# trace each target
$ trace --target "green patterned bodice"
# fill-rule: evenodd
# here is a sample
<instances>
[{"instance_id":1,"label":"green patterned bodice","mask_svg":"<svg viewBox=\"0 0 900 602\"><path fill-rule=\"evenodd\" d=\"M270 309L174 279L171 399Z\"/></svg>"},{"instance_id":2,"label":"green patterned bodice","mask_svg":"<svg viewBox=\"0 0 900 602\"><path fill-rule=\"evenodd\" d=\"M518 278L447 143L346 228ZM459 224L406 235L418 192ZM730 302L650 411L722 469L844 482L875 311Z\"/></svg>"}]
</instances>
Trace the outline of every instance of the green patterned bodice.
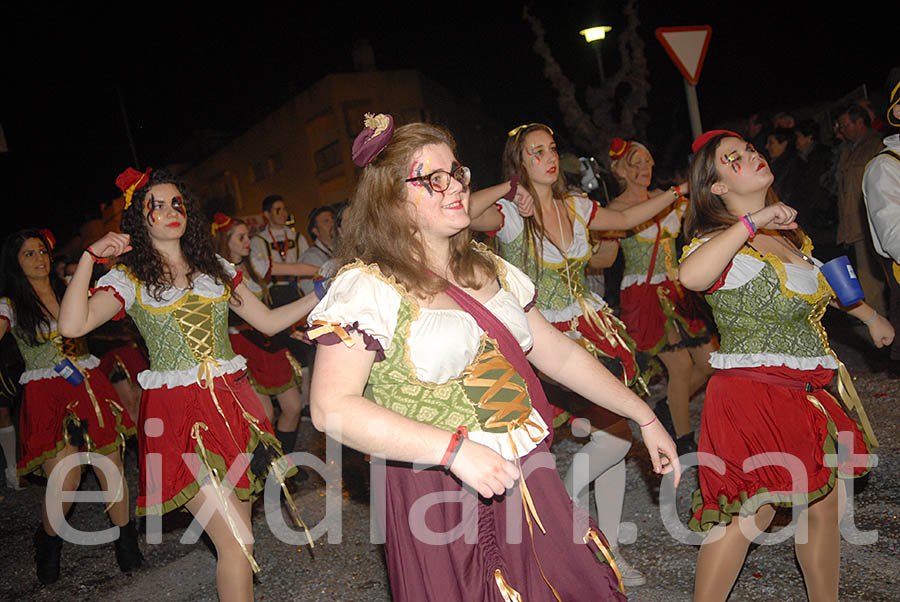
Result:
<instances>
[{"instance_id":1,"label":"green patterned bodice","mask_svg":"<svg viewBox=\"0 0 900 602\"><path fill-rule=\"evenodd\" d=\"M831 290L820 273L819 288L813 295L800 295L786 290L781 282L787 278L783 273L781 277L771 261L766 261L758 275L745 284L733 289L719 289L705 296L712 310L720 335L720 346L717 355L738 354L777 354L804 358L823 357L828 353L816 323L831 297ZM783 265L778 261L779 269L784 270Z\"/></svg>"},{"instance_id":2,"label":"green patterned bodice","mask_svg":"<svg viewBox=\"0 0 900 602\"><path fill-rule=\"evenodd\" d=\"M648 241L638 235L632 235L620 240L625 261L624 276L633 275L646 277L649 271L656 239ZM668 266L675 266L675 238L664 231L657 250L656 261L654 266L653 275L668 273Z\"/></svg>"},{"instance_id":3,"label":"green patterned bodice","mask_svg":"<svg viewBox=\"0 0 900 602\"><path fill-rule=\"evenodd\" d=\"M416 376L414 367L409 359L408 343L412 324L418 311L407 298L403 298L398 312L397 325L383 361L374 363L364 393L365 397L377 404L409 418L449 431L465 425L470 432L481 431L505 434L509 426L518 427L531 412L531 403L524 380L501 355L494 340L482 334L480 350L473 362L458 377L441 384L422 382Z\"/></svg>"},{"instance_id":4,"label":"green patterned bodice","mask_svg":"<svg viewBox=\"0 0 900 602\"><path fill-rule=\"evenodd\" d=\"M78 338L74 339L63 337L55 330L48 337L42 334L38 335L39 344L32 346L24 339L19 336L18 330L14 328L12 332L25 363L25 371L51 369L55 366L64 358L72 360L88 359L89 353L84 338Z\"/></svg>"},{"instance_id":5,"label":"green patterned bodice","mask_svg":"<svg viewBox=\"0 0 900 602\"><path fill-rule=\"evenodd\" d=\"M231 347L227 327L228 306L230 295L226 294L219 298L212 299L189 293L171 305L157 308L146 305L140 301L140 287L138 297L128 310L146 342L150 358L151 370L160 371L188 370L209 359L226 361L236 357Z\"/></svg>"},{"instance_id":6,"label":"green patterned bodice","mask_svg":"<svg viewBox=\"0 0 900 602\"><path fill-rule=\"evenodd\" d=\"M590 254L580 257L568 257L564 263L550 263L542 258L540 272L535 261L538 253L531 241L526 238L524 229L512 242L504 243L498 240L498 250L501 256L527 274L535 283L537 291L536 307L540 310L562 310L576 302L579 296L588 297L592 296L585 286L585 269L590 258ZM522 249L527 244L531 246L523 264ZM551 244L545 240L543 244Z\"/></svg>"}]
</instances>

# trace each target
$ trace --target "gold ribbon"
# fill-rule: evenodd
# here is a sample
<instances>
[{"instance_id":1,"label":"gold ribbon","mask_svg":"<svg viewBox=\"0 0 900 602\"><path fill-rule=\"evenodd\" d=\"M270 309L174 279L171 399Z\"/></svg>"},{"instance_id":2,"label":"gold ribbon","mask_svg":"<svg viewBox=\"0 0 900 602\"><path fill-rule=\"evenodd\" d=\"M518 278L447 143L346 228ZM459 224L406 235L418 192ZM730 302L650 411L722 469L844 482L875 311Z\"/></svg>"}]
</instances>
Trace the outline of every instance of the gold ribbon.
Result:
<instances>
[{"instance_id":1,"label":"gold ribbon","mask_svg":"<svg viewBox=\"0 0 900 602\"><path fill-rule=\"evenodd\" d=\"M532 407L524 402L529 398L525 387L509 380L517 373L512 365L502 355L498 349L494 348L480 355L484 359L464 373L464 384L469 387L488 387L476 404L479 409L489 410L494 412L485 422L485 428L506 428L509 432L523 425L526 433L534 443L539 443L547 433L539 425L530 419ZM516 392L515 397L507 402L491 399L502 390L511 390ZM492 370L502 370L503 374L498 378L480 378L486 373ZM501 420L507 416L518 412L518 417L511 420ZM529 426L537 430L536 436L531 434Z\"/></svg>"},{"instance_id":2,"label":"gold ribbon","mask_svg":"<svg viewBox=\"0 0 900 602\"><path fill-rule=\"evenodd\" d=\"M83 380L94 410L98 420L98 424L100 428L104 428L105 425L98 400L90 384L89 373L86 369L83 373Z\"/></svg>"},{"instance_id":3,"label":"gold ribbon","mask_svg":"<svg viewBox=\"0 0 900 602\"><path fill-rule=\"evenodd\" d=\"M302 381L302 367L292 354L291 355L290 351L285 350L285 354L287 359L297 378Z\"/></svg>"},{"instance_id":4,"label":"gold ribbon","mask_svg":"<svg viewBox=\"0 0 900 602\"><path fill-rule=\"evenodd\" d=\"M893 263L892 268L892 272L893 276L898 284L900 284L900 263L894 262Z\"/></svg>"},{"instance_id":5,"label":"gold ribbon","mask_svg":"<svg viewBox=\"0 0 900 602\"><path fill-rule=\"evenodd\" d=\"M622 576L620 571L608 547L602 542L598 533L591 527L589 527L587 532L583 538L583 542L587 544L589 540L593 541L605 558L617 577L620 591L624 594L625 590Z\"/></svg>"},{"instance_id":6,"label":"gold ribbon","mask_svg":"<svg viewBox=\"0 0 900 602\"><path fill-rule=\"evenodd\" d=\"M512 451L519 474L520 478L520 491L522 499L524 513L530 536L532 547L533 555L542 577L558 602L562 602L556 590L549 581L544 572L535 547L532 520L532 516L543 534L547 533L535 509L533 499L527 486L516 445L511 433L513 427L508 427L507 433Z\"/></svg>"},{"instance_id":7,"label":"gold ribbon","mask_svg":"<svg viewBox=\"0 0 900 602\"><path fill-rule=\"evenodd\" d=\"M840 399L848 410L856 410L863 430L873 448L880 447L848 370L845 365L838 357L829 344L827 334L821 322L832 295L826 295L813 309L810 315L809 320L819 337L825 350L837 363L837 373L838 379L837 386Z\"/></svg>"},{"instance_id":8,"label":"gold ribbon","mask_svg":"<svg viewBox=\"0 0 900 602\"><path fill-rule=\"evenodd\" d=\"M197 378L197 384L202 389L208 389L217 411L221 417L239 453L244 451L237 442L230 425L216 396L214 386L214 370L219 376L223 376L219 369L217 361L213 358L208 356L201 359L198 367ZM232 389L232 395L242 411L244 410ZM226 380L226 386L231 390L229 385ZM244 411L245 416L249 414Z\"/></svg>"},{"instance_id":9,"label":"gold ribbon","mask_svg":"<svg viewBox=\"0 0 900 602\"><path fill-rule=\"evenodd\" d=\"M210 475L210 481L221 505L222 511L236 541L238 542L254 573L258 573L261 569L250 552L242 537L240 532L229 509L228 501L222 488L221 481L217 472L211 464L208 456L208 452L202 440L201 430L205 431L209 430L207 425L201 422L197 422L193 424L191 431L191 437L196 440L202 462Z\"/></svg>"},{"instance_id":10,"label":"gold ribbon","mask_svg":"<svg viewBox=\"0 0 900 602\"><path fill-rule=\"evenodd\" d=\"M511 587L505 580L500 569L499 568L494 571L495 581L500 592L504 602L523 602L521 594Z\"/></svg>"},{"instance_id":11,"label":"gold ribbon","mask_svg":"<svg viewBox=\"0 0 900 602\"><path fill-rule=\"evenodd\" d=\"M125 480L124 469L124 461L126 449L126 441L125 434L121 432L117 436L119 443L118 447L120 460L120 479L118 488L116 493L106 505L104 511L108 513L113 506L123 493L123 489ZM118 411L120 421L122 416L126 410L119 404L113 400L107 398L105 401L116 410Z\"/></svg>"},{"instance_id":12,"label":"gold ribbon","mask_svg":"<svg viewBox=\"0 0 900 602\"><path fill-rule=\"evenodd\" d=\"M602 335L613 348L620 346L627 349L628 346L617 329L610 317L614 315L607 304L598 312L588 300L583 296L578 295L577 300L587 321Z\"/></svg>"},{"instance_id":13,"label":"gold ribbon","mask_svg":"<svg viewBox=\"0 0 900 602\"><path fill-rule=\"evenodd\" d=\"M69 413L68 420L73 423L78 427L81 428L83 424L75 411L75 409L79 403L79 399L67 404L66 408ZM96 447L87 429L84 429L85 447L90 451L94 451ZM66 420L64 417L63 428L63 438L67 445L73 446L70 437L68 429L66 427ZM91 465L90 456L88 456L87 461L88 465Z\"/></svg>"},{"instance_id":14,"label":"gold ribbon","mask_svg":"<svg viewBox=\"0 0 900 602\"><path fill-rule=\"evenodd\" d=\"M343 327L339 324L317 320L312 323L313 328L309 329L307 333L308 338L312 340L329 333L335 333L347 347L352 347L354 343L353 340Z\"/></svg>"}]
</instances>

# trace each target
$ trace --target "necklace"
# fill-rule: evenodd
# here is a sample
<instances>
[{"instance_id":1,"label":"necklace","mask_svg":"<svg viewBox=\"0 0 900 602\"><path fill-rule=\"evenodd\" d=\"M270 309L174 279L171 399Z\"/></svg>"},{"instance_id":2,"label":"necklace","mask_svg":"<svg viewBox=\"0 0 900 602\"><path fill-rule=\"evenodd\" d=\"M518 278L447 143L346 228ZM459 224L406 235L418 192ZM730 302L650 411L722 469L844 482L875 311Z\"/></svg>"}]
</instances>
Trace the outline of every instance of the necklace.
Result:
<instances>
[{"instance_id":1,"label":"necklace","mask_svg":"<svg viewBox=\"0 0 900 602\"><path fill-rule=\"evenodd\" d=\"M815 267L815 260L801 251L796 249L793 245L789 245L780 234L776 240L783 246L789 250L794 254L798 256L804 261L810 265Z\"/></svg>"}]
</instances>

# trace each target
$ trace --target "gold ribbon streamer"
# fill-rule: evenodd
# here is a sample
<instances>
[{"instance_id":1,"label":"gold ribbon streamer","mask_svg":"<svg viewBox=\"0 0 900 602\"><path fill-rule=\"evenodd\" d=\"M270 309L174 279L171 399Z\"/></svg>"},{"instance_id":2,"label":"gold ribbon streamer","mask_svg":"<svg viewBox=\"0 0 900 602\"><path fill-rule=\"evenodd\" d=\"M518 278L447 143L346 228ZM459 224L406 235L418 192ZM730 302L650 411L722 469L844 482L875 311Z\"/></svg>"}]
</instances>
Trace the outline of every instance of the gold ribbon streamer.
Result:
<instances>
[{"instance_id":1,"label":"gold ribbon streamer","mask_svg":"<svg viewBox=\"0 0 900 602\"><path fill-rule=\"evenodd\" d=\"M329 323L321 320L317 320L312 323L313 327L306 332L309 339L313 340L326 334L332 333L336 334L347 347L353 347L354 341L342 326L336 323Z\"/></svg>"},{"instance_id":2,"label":"gold ribbon streamer","mask_svg":"<svg viewBox=\"0 0 900 602\"><path fill-rule=\"evenodd\" d=\"M542 577L558 602L563 602L555 589L549 581L544 572L535 547L532 520L532 516L543 534L546 534L546 530L542 524L533 503L533 499L528 489L515 442L511 434L511 427L508 427L507 433L513 454L516 459L516 466L519 472L520 480L520 491L522 499L524 513L531 541L533 555Z\"/></svg>"},{"instance_id":3,"label":"gold ribbon streamer","mask_svg":"<svg viewBox=\"0 0 900 602\"><path fill-rule=\"evenodd\" d=\"M68 420L73 423L78 427L81 428L83 423L75 411L75 409L79 403L79 399L69 403L66 408L69 412ZM96 447L87 429L84 429L85 447L90 451L94 451ZM63 428L63 433L64 441L69 445L73 445L71 441L64 417ZM88 465L92 465L89 455L87 458Z\"/></svg>"},{"instance_id":4,"label":"gold ribbon streamer","mask_svg":"<svg viewBox=\"0 0 900 602\"><path fill-rule=\"evenodd\" d=\"M201 429L208 432L208 426L200 421L193 424L191 431L191 437L197 441L197 446L200 452L201 459L210 476L210 481L221 505L222 511L236 541L238 542L254 573L258 573L261 569L248 549L233 518L217 472L210 463L207 450L202 440Z\"/></svg>"},{"instance_id":5,"label":"gold ribbon streamer","mask_svg":"<svg viewBox=\"0 0 900 602\"><path fill-rule=\"evenodd\" d=\"M302 367L292 354L291 355L290 351L285 350L285 354L288 361L297 378L302 381Z\"/></svg>"},{"instance_id":6,"label":"gold ribbon streamer","mask_svg":"<svg viewBox=\"0 0 900 602\"><path fill-rule=\"evenodd\" d=\"M498 588L503 598L504 602L523 602L521 594L511 587L505 580L500 569L499 568L494 570L494 577Z\"/></svg>"},{"instance_id":7,"label":"gold ribbon streamer","mask_svg":"<svg viewBox=\"0 0 900 602\"><path fill-rule=\"evenodd\" d=\"M597 532L591 527L589 527L587 532L583 538L583 542L587 544L589 540L592 540L601 552L614 572L618 580L620 592L624 594L625 590L622 576L618 567L607 546L603 544Z\"/></svg>"},{"instance_id":8,"label":"gold ribbon streamer","mask_svg":"<svg viewBox=\"0 0 900 602\"><path fill-rule=\"evenodd\" d=\"M845 365L838 357L829 344L827 334L821 322L832 295L826 295L813 309L810 315L809 320L819 337L825 350L837 362L838 388L839 397L848 410L856 410L860 420L863 431L871 444L873 448L880 447L848 370ZM820 278L825 278L820 273Z\"/></svg>"},{"instance_id":9,"label":"gold ribbon streamer","mask_svg":"<svg viewBox=\"0 0 900 602\"><path fill-rule=\"evenodd\" d=\"M86 369L83 373L84 383L96 415L98 420L98 424L100 428L104 428L105 426L99 403L95 394L90 384L89 372Z\"/></svg>"},{"instance_id":10,"label":"gold ribbon streamer","mask_svg":"<svg viewBox=\"0 0 900 602\"><path fill-rule=\"evenodd\" d=\"M214 404L239 452L244 451L237 442L232 430L231 426L216 396L214 388L214 378L213 369L222 377L221 373L218 369L218 362L213 358L208 356L201 359L198 367L197 380L198 386L202 389L208 389ZM233 391L231 391L233 396L238 404L242 411L244 410Z\"/></svg>"},{"instance_id":11,"label":"gold ribbon streamer","mask_svg":"<svg viewBox=\"0 0 900 602\"><path fill-rule=\"evenodd\" d=\"M117 437L119 441L118 449L120 460L120 480L117 492L106 505L104 511L108 513L118 498L122 495L125 481L124 468L124 462L126 450L126 441L125 434L120 432ZM125 409L118 403L108 397L105 401L116 410L119 412L119 418L121 421L121 416L125 413Z\"/></svg>"}]
</instances>

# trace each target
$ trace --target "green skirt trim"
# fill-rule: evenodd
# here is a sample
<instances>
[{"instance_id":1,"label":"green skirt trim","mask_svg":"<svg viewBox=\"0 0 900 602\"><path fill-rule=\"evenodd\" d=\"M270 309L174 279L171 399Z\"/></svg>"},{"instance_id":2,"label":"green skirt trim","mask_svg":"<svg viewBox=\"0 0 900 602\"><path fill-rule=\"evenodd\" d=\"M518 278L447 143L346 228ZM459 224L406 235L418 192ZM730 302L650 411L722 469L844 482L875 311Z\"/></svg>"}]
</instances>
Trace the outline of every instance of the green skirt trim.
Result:
<instances>
[{"instance_id":1,"label":"green skirt trim","mask_svg":"<svg viewBox=\"0 0 900 602\"><path fill-rule=\"evenodd\" d=\"M154 515L161 515L180 508L196 495L207 477L221 480L217 475L226 475L228 468L223 457L206 449L206 455L215 474L211 475L205 465L201 467L198 477L167 501L148 507L136 505L135 514L139 516ZM275 448L281 455L276 462L287 478L298 471L283 454L280 444L275 436L267 432L253 429L245 452L252 455L261 442ZM245 473L250 481L250 487L234 487L233 491L240 501L254 501L264 489L268 473L261 475L254 474L248 467ZM201 457L199 444L194 449L194 453Z\"/></svg>"},{"instance_id":2,"label":"green skirt trim","mask_svg":"<svg viewBox=\"0 0 900 602\"><path fill-rule=\"evenodd\" d=\"M55 458L67 445L66 437L63 433L53 448L34 458L23 467L17 469L17 476L25 476L31 473L41 476L46 477L42 467L44 463ZM109 405L110 409L116 420L115 432L125 439L136 435L136 426L126 427L122 424L122 415L115 406ZM113 441L98 448L88 449L88 451L108 456L120 447L120 438L116 437ZM61 425L61 432L65 432L66 424L71 414L68 414Z\"/></svg>"},{"instance_id":3,"label":"green skirt trim","mask_svg":"<svg viewBox=\"0 0 900 602\"><path fill-rule=\"evenodd\" d=\"M294 387L300 387L300 381L295 375L285 384L278 386L269 388L259 385L254 378L250 374L250 384L257 393L269 396L275 396Z\"/></svg>"},{"instance_id":4,"label":"green skirt trim","mask_svg":"<svg viewBox=\"0 0 900 602\"><path fill-rule=\"evenodd\" d=\"M827 482L817 490L804 493L769 492L768 488L762 487L751 494L742 490L736 498L730 501L726 495L720 495L717 500L718 508L709 508L701 511L704 505L703 493L699 488L694 491L692 497L692 505L693 515L687 526L692 530L698 532L705 532L719 524L730 524L734 515L740 514L744 506L748 506L747 512L752 514L764 505L771 504L777 507L791 507L795 505L808 505L826 496L834 487L838 478L850 479L865 475L872 468L874 461L870 455L865 471L858 475L839 472L838 467L832 468ZM833 420L829 417L827 426L828 434L823 445L823 450L826 456L837 457L837 430ZM868 451L872 448L869 440L862 434ZM700 519L696 518L700 511ZM752 497L752 503L748 504Z\"/></svg>"}]
</instances>

